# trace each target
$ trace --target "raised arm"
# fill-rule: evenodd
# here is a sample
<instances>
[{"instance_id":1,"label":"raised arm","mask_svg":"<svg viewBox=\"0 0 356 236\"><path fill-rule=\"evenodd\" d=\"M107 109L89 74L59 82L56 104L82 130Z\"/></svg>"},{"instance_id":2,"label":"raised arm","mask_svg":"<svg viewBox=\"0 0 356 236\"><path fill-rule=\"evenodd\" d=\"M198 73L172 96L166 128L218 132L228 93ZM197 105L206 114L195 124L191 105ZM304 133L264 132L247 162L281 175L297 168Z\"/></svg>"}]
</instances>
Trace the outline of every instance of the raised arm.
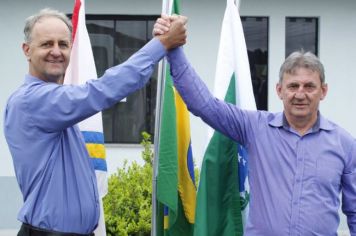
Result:
<instances>
[{"instance_id":1,"label":"raised arm","mask_svg":"<svg viewBox=\"0 0 356 236\"><path fill-rule=\"evenodd\" d=\"M175 86L185 102L188 108L193 114L202 118L204 122L205 122L213 128L244 145L245 141L246 135L246 128L248 125L248 113L240 109L234 105L215 98L211 93L187 60L181 47L176 49L172 50L168 53L168 58L171 68L171 74L173 78Z\"/></svg>"}]
</instances>

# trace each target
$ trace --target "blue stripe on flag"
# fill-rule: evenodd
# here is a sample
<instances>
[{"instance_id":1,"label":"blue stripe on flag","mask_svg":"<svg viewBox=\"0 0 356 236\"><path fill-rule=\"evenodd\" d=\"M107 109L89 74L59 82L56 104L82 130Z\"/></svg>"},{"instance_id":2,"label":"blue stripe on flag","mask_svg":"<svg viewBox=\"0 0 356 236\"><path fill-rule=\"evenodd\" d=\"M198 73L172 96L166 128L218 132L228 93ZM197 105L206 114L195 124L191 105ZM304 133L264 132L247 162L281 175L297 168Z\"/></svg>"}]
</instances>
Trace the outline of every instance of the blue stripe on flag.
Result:
<instances>
[{"instance_id":1,"label":"blue stripe on flag","mask_svg":"<svg viewBox=\"0 0 356 236\"><path fill-rule=\"evenodd\" d=\"M193 161L192 152L191 143L189 143L189 145L187 155L187 165L190 177L192 180L192 182L195 186L195 180L194 165Z\"/></svg>"},{"instance_id":2,"label":"blue stripe on flag","mask_svg":"<svg viewBox=\"0 0 356 236\"><path fill-rule=\"evenodd\" d=\"M242 145L238 145L238 165L239 183L239 192L245 192L246 189L245 184L246 178L248 174L248 155L247 151Z\"/></svg>"},{"instance_id":3,"label":"blue stripe on flag","mask_svg":"<svg viewBox=\"0 0 356 236\"><path fill-rule=\"evenodd\" d=\"M102 132L88 131L82 131L82 133L84 137L85 143L91 143L104 144L104 136Z\"/></svg>"},{"instance_id":4,"label":"blue stripe on flag","mask_svg":"<svg viewBox=\"0 0 356 236\"><path fill-rule=\"evenodd\" d=\"M90 158L92 164L95 170L106 171L107 171L107 164L105 159L99 158Z\"/></svg>"},{"instance_id":5,"label":"blue stripe on flag","mask_svg":"<svg viewBox=\"0 0 356 236\"><path fill-rule=\"evenodd\" d=\"M168 216L169 212L169 208L166 206L164 206L164 216Z\"/></svg>"}]
</instances>

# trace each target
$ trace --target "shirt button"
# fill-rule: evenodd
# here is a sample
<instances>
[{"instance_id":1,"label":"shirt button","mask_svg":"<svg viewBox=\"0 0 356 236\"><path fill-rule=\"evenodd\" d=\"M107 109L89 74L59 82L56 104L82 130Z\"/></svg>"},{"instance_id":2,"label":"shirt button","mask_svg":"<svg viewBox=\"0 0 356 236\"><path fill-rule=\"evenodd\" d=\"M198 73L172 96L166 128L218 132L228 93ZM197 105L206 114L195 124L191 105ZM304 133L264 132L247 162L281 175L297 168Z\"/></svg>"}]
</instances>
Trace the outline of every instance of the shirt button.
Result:
<instances>
[{"instance_id":1,"label":"shirt button","mask_svg":"<svg viewBox=\"0 0 356 236\"><path fill-rule=\"evenodd\" d=\"M292 203L295 205L297 205L299 203L296 201Z\"/></svg>"}]
</instances>

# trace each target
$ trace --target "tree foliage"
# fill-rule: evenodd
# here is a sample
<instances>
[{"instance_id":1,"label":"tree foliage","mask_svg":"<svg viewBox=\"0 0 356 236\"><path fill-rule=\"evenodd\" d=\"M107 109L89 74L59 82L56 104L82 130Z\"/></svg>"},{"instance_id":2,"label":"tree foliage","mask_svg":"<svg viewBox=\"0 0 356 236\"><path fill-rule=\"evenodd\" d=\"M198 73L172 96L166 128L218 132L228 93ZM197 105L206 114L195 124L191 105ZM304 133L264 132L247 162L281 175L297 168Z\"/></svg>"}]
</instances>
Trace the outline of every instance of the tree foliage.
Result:
<instances>
[{"instance_id":1,"label":"tree foliage","mask_svg":"<svg viewBox=\"0 0 356 236\"><path fill-rule=\"evenodd\" d=\"M152 176L152 169L153 153L151 147L150 135L145 132L142 133L143 139L142 144L144 148L142 152L142 157L145 162L146 163L142 166L134 162L129 166L127 165L127 161L125 161L123 168L117 170L117 173L110 176L108 183L109 192L104 199L104 209L106 228L108 236L132 236L146 236L150 235L151 225L151 214Z\"/></svg>"}]
</instances>

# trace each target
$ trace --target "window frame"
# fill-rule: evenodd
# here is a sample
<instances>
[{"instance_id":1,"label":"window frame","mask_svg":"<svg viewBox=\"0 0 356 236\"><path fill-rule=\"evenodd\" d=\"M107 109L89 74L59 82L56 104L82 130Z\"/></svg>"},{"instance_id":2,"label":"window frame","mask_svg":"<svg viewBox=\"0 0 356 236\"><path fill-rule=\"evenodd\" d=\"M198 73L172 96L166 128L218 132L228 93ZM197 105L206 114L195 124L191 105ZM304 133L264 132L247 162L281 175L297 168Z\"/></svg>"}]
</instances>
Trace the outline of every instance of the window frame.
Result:
<instances>
[{"instance_id":1,"label":"window frame","mask_svg":"<svg viewBox=\"0 0 356 236\"><path fill-rule=\"evenodd\" d=\"M270 17L268 16L245 15L241 16L240 16L244 33L246 44L247 54L249 49L248 44L250 43L248 43L244 27L243 28L243 23L246 19L251 18L255 18L256 22L261 20L258 19L265 19L266 21L266 30L267 34L266 39L266 51L267 55L266 70L266 79L265 83L266 83L264 90L265 94L265 97L262 97L262 98L264 102L261 102L261 100L257 94L256 96L254 84L252 83L253 87L256 104L257 109L260 110L268 110L268 104L269 88L268 90L269 84L269 78L268 74L269 70L269 46L270 38L269 40L270 32ZM250 69L251 75L251 82L253 82L253 74L251 68L251 59L249 58Z\"/></svg>"},{"instance_id":2,"label":"window frame","mask_svg":"<svg viewBox=\"0 0 356 236\"><path fill-rule=\"evenodd\" d=\"M86 14L86 22L88 27L89 21L113 21L113 32L117 32L117 24L121 21L130 21L137 22L141 21L146 22L146 29L148 29L150 24L156 20L160 15L127 15L105 14ZM154 134L150 132L154 132L154 123L151 122L155 115L154 113L155 109L155 99L156 95L151 93L153 92L147 87L151 86L151 81L149 81L147 85L141 89L145 89L145 99L146 101L143 105L145 108L144 112L145 116L143 120L145 127L144 131L151 133L152 139L154 136ZM113 131L109 134L107 134L103 136L109 135L111 139L105 138L105 144L133 145L140 144L141 136L136 137L137 134L133 134L132 137L137 141L129 140L129 139L124 141L120 140L120 133L117 129L117 122L119 122L116 118L118 114L117 113L118 111L114 108L119 102L110 108L111 116L110 121L111 119L110 129ZM147 30L146 33L146 44L152 37L153 39L152 33ZM118 45L117 40L121 40L120 39L113 37L113 44ZM113 49L113 55L117 54L115 46ZM114 65L109 65L108 68L117 65L114 59ZM147 101L147 98L152 99L154 104L151 104L150 100ZM104 120L102 125L105 126ZM106 129L103 127L104 131ZM136 49L139 50L139 48Z\"/></svg>"},{"instance_id":3,"label":"window frame","mask_svg":"<svg viewBox=\"0 0 356 236\"><path fill-rule=\"evenodd\" d=\"M320 36L319 38L320 30L320 17L316 16L286 16L285 19L285 58L288 57L289 54L287 50L287 20L290 19L300 19L311 20L315 19L316 20L315 25L315 36L314 34L315 39L315 43L314 48L315 46L315 52L313 52L317 57L319 54L320 48L319 50L320 44ZM306 51L309 51L307 50L303 49Z\"/></svg>"}]
</instances>

